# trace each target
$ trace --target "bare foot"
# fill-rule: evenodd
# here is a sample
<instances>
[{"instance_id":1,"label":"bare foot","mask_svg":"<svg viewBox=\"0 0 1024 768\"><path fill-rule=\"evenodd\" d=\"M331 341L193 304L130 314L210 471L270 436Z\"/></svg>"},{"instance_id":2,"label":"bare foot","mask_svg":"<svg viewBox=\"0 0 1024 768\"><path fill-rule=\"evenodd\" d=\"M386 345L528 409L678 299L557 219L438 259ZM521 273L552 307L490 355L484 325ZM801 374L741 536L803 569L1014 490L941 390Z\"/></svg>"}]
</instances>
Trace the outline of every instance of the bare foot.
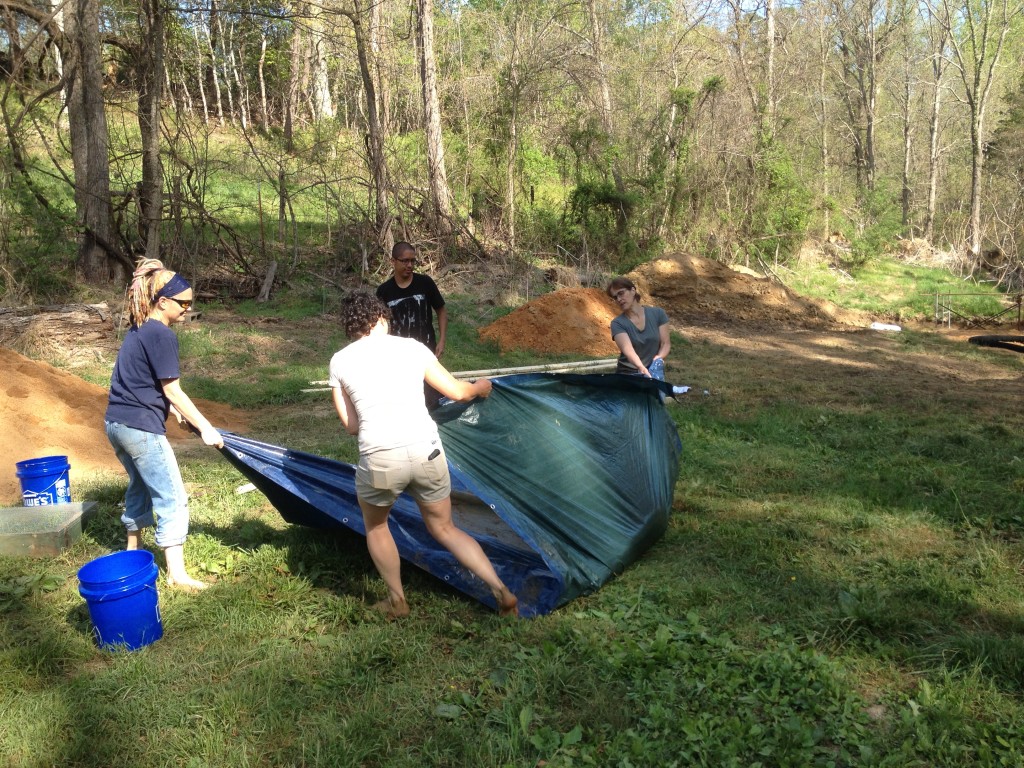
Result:
<instances>
[{"instance_id":1,"label":"bare foot","mask_svg":"<svg viewBox=\"0 0 1024 768\"><path fill-rule=\"evenodd\" d=\"M514 594L504 586L501 591L496 597L499 615L501 617L518 617L518 600Z\"/></svg>"},{"instance_id":2,"label":"bare foot","mask_svg":"<svg viewBox=\"0 0 1024 768\"><path fill-rule=\"evenodd\" d=\"M403 598L396 601L389 599L385 599L374 604L372 608L381 613L387 618L391 620L407 617L410 612L409 606Z\"/></svg>"},{"instance_id":3,"label":"bare foot","mask_svg":"<svg viewBox=\"0 0 1024 768\"><path fill-rule=\"evenodd\" d=\"M206 589L210 586L208 583L197 580L189 576L178 578L173 578L169 576L166 579L168 587L181 591L192 592L197 592Z\"/></svg>"}]
</instances>

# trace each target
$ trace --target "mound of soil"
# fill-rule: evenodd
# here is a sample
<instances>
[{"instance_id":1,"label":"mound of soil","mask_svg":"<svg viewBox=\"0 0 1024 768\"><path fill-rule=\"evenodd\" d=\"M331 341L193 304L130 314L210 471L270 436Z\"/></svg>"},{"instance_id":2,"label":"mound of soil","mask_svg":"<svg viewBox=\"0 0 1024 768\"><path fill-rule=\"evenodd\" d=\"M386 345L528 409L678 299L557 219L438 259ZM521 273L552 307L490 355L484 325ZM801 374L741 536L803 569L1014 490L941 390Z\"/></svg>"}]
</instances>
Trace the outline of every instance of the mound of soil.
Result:
<instances>
[{"instance_id":1,"label":"mound of soil","mask_svg":"<svg viewBox=\"0 0 1024 768\"><path fill-rule=\"evenodd\" d=\"M15 473L17 461L53 455L68 455L71 466L71 482L73 495L76 476L99 470L123 471L105 435L104 418L107 402L107 390L44 363L34 361L8 349L0 347L0 370L4 370L0 416L0 503L20 505L20 483ZM196 399L198 408L218 428L240 431L247 429L247 416L227 406ZM167 434L172 443L199 442L198 438L181 430L171 418Z\"/></svg>"},{"instance_id":2,"label":"mound of soil","mask_svg":"<svg viewBox=\"0 0 1024 768\"><path fill-rule=\"evenodd\" d=\"M843 310L828 302L803 297L772 280L732 269L718 262L694 256L677 255L643 265L628 276L637 286L646 304L658 306L665 310L673 324L697 326L741 325L752 328L797 328L826 329L841 325L867 326L867 321L857 313ZM617 305L599 288L572 288L552 292L526 304L481 330L480 338L496 341L502 351L516 348L543 352L597 357L618 355L618 350L610 336L610 322L619 312Z\"/></svg>"},{"instance_id":3,"label":"mound of soil","mask_svg":"<svg viewBox=\"0 0 1024 768\"><path fill-rule=\"evenodd\" d=\"M829 302L803 297L773 280L739 272L719 262L694 256L680 255L644 264L629 275L644 296L644 302L662 307L674 323L703 326L707 325L740 324L753 327L825 329L844 324L862 326L867 324L861 315L840 308Z\"/></svg>"},{"instance_id":4,"label":"mound of soil","mask_svg":"<svg viewBox=\"0 0 1024 768\"><path fill-rule=\"evenodd\" d=\"M599 288L568 288L546 294L520 307L481 330L479 334L482 339L496 342L503 352L512 349L526 349L546 353L583 355L597 357L618 355L618 350L610 335L610 322L618 313L618 306Z\"/></svg>"}]
</instances>

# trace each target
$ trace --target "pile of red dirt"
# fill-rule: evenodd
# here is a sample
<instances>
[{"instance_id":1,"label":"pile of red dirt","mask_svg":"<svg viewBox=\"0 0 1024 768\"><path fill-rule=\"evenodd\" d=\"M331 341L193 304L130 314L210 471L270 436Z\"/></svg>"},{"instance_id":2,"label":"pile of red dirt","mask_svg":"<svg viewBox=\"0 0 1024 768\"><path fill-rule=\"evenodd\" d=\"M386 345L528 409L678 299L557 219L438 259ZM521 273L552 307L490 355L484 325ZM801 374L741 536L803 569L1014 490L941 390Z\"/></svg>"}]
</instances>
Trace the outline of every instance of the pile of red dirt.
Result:
<instances>
[{"instance_id":1,"label":"pile of red dirt","mask_svg":"<svg viewBox=\"0 0 1024 768\"><path fill-rule=\"evenodd\" d=\"M15 474L17 461L54 455L67 455L71 466L71 482L73 495L76 477L89 472L108 470L124 473L105 435L104 420L108 394L107 390L47 364L34 361L8 349L0 347L0 370L4 370L3 383L0 387L0 428L3 438L0 442L0 504L20 504L20 483ZM223 405L195 399L201 412L218 428L242 432L248 427L245 414ZM182 431L175 423L168 425L167 437L174 443L200 439Z\"/></svg>"},{"instance_id":2,"label":"pile of red dirt","mask_svg":"<svg viewBox=\"0 0 1024 768\"><path fill-rule=\"evenodd\" d=\"M844 310L828 302L803 297L773 280L741 272L715 261L687 255L677 255L642 265L628 276L636 284L645 304L658 306L666 311L672 324L696 326L738 324L753 328L797 328L826 329L845 324L863 326L869 323L857 313ZM619 312L617 305L599 288L569 288L546 294L524 305L479 331L481 338L497 342L502 351L518 348L545 353L557 353L596 357L617 355L618 351L610 336L610 322Z\"/></svg>"},{"instance_id":3,"label":"pile of red dirt","mask_svg":"<svg viewBox=\"0 0 1024 768\"><path fill-rule=\"evenodd\" d=\"M520 307L481 330L481 339L495 341L503 352L512 349L527 349L544 353L577 354L596 357L618 355L618 350L610 335L610 322L618 313L617 305L602 290L594 288L568 288L548 293Z\"/></svg>"}]
</instances>

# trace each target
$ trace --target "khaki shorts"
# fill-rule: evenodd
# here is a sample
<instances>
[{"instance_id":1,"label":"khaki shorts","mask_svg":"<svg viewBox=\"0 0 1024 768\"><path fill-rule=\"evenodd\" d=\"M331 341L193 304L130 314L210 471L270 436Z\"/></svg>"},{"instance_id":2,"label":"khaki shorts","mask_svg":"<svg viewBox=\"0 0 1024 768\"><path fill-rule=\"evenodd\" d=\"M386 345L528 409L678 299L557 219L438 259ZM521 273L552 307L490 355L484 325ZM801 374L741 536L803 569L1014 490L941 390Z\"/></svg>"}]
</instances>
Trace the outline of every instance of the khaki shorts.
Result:
<instances>
[{"instance_id":1,"label":"khaki shorts","mask_svg":"<svg viewBox=\"0 0 1024 768\"><path fill-rule=\"evenodd\" d=\"M447 498L451 492L450 478L446 456L439 440L361 455L356 470L356 491L359 499L374 506L387 507L393 505L399 494L405 492L418 501L433 503Z\"/></svg>"}]
</instances>

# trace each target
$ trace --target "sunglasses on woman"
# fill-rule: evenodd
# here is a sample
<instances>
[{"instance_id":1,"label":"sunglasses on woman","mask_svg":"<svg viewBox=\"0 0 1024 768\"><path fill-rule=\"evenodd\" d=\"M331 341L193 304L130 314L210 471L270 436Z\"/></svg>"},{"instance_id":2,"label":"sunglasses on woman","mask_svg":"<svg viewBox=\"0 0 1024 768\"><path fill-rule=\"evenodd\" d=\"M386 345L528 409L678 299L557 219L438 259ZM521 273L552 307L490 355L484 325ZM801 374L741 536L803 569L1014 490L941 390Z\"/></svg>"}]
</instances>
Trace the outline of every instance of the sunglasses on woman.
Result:
<instances>
[{"instance_id":1,"label":"sunglasses on woman","mask_svg":"<svg viewBox=\"0 0 1024 768\"><path fill-rule=\"evenodd\" d=\"M189 310L193 304L193 300L180 300L173 297L164 297L176 303L184 310Z\"/></svg>"}]
</instances>

